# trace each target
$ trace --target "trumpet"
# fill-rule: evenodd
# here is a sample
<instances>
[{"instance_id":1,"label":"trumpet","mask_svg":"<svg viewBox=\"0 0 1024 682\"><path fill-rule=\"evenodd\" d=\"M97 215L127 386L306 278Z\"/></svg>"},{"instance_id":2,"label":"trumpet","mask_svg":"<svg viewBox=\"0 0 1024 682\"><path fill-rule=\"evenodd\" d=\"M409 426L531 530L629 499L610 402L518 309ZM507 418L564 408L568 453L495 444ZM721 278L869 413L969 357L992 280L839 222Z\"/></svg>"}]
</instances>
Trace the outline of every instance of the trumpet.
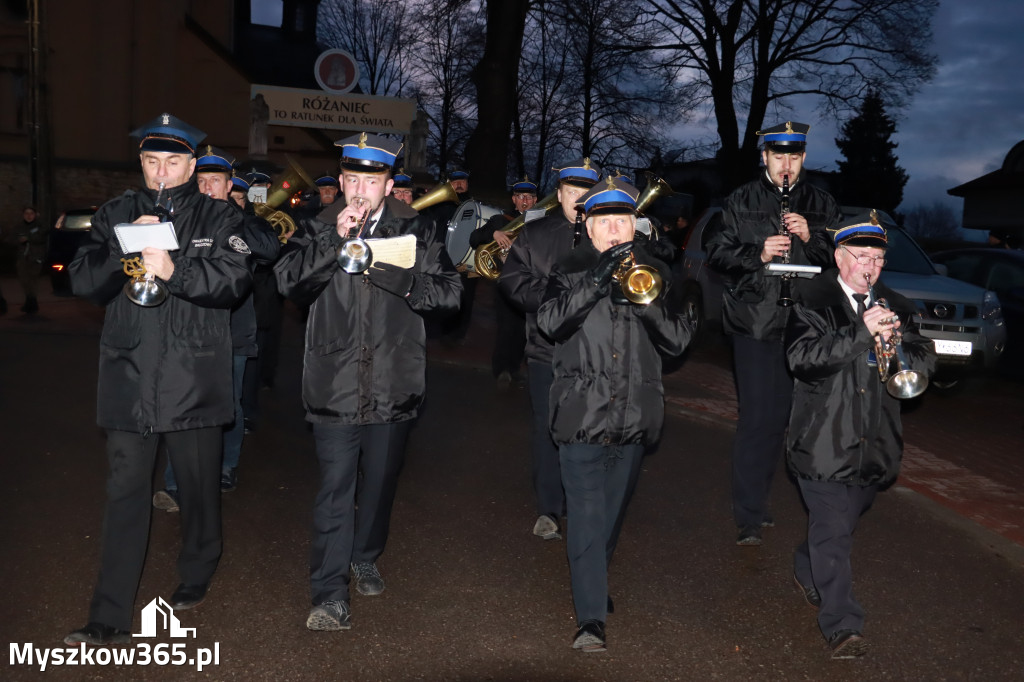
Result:
<instances>
[{"instance_id":1,"label":"trumpet","mask_svg":"<svg viewBox=\"0 0 1024 682\"><path fill-rule=\"evenodd\" d=\"M626 299L635 304L647 305L656 299L663 289L663 279L657 269L645 264L637 264L634 254L630 251L620 264L611 278L618 283Z\"/></svg>"},{"instance_id":2,"label":"trumpet","mask_svg":"<svg viewBox=\"0 0 1024 682\"><path fill-rule=\"evenodd\" d=\"M367 206L361 223L354 235L351 230L349 235L337 249L337 263L344 272L351 274L359 274L365 272L372 261L372 251L367 243L361 236L369 220L370 212L369 202L360 198L354 198L352 202Z\"/></svg>"},{"instance_id":3,"label":"trumpet","mask_svg":"<svg viewBox=\"0 0 1024 682\"><path fill-rule=\"evenodd\" d=\"M926 375L910 368L902 348L902 333L899 328L894 327L888 340L884 339L881 333L875 334L875 354L880 381L885 385L889 394L898 399L908 399L916 397L925 391L928 385L928 379ZM885 298L878 298L873 304L892 311ZM889 317L882 320L885 324L895 324L899 317L894 313ZM897 372L892 375L890 367L894 357L897 363ZM870 276L866 274L865 278L870 284ZM869 289L872 300L874 292Z\"/></svg>"},{"instance_id":4,"label":"trumpet","mask_svg":"<svg viewBox=\"0 0 1024 682\"><path fill-rule=\"evenodd\" d=\"M141 256L129 259L121 258L124 273L131 278L123 287L123 293L135 304L144 307L151 307L158 306L166 300L168 293L166 285L146 270ZM162 223L170 220L173 210L169 206L170 202L169 198L166 206L162 201L166 183L161 182L158 187L158 191L154 201L154 213Z\"/></svg>"}]
</instances>

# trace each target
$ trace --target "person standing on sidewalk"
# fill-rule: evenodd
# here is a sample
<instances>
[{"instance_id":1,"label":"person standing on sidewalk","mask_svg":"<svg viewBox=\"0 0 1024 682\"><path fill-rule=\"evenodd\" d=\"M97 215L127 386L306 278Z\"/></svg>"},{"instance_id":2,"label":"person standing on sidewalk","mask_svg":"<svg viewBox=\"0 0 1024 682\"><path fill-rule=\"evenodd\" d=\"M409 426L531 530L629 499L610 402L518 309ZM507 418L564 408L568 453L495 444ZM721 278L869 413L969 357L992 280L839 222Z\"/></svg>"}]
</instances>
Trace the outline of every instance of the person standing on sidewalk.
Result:
<instances>
[{"instance_id":1,"label":"person standing on sidewalk","mask_svg":"<svg viewBox=\"0 0 1024 682\"><path fill-rule=\"evenodd\" d=\"M341 184L344 197L309 222L288 244L274 268L280 291L298 304L310 306L306 331L302 395L307 421L312 422L321 482L314 506L310 575L312 606L305 624L312 631L335 631L351 629L349 576L354 576L358 593L368 596L379 595L385 587L376 563L385 548L398 478L404 459L406 441L425 394L426 346L423 313L455 311L460 295L460 279L440 243L428 243L430 223L407 205L386 195L392 190L391 167L402 146L394 140L364 133L335 143L341 148ZM409 268L377 261L362 272L347 272L339 262L339 249L349 236L367 239L415 238L415 263Z\"/></svg>"},{"instance_id":2,"label":"person standing on sidewalk","mask_svg":"<svg viewBox=\"0 0 1024 682\"><path fill-rule=\"evenodd\" d=\"M559 451L550 434L549 395L553 379L552 360L553 344L537 327L537 312L547 293L548 277L558 261L573 250L578 201L599 179L602 169L588 158L582 158L552 169L558 173L557 197L560 206L549 215L527 223L513 244L498 280L499 292L525 313L527 329L526 357L532 417L531 432L532 468L537 516L532 533L544 540L561 539L561 518L565 512L565 498L559 461Z\"/></svg>"},{"instance_id":3,"label":"person standing on sidewalk","mask_svg":"<svg viewBox=\"0 0 1024 682\"><path fill-rule=\"evenodd\" d=\"M38 312L37 281L42 269L42 263L46 256L49 228L39 222L37 212L33 206L25 206L22 215L22 222L18 224L14 231L17 244L17 273L24 297L24 302L20 310L29 316Z\"/></svg>"},{"instance_id":4,"label":"person standing on sidewalk","mask_svg":"<svg viewBox=\"0 0 1024 682\"><path fill-rule=\"evenodd\" d=\"M153 470L159 446L164 445L177 475L180 493L182 545L177 564L181 582L168 600L174 610L193 608L203 601L222 552L220 482L223 426L233 421L230 309L250 289L249 249L241 237L242 215L235 207L201 194L194 179L195 149L205 134L166 113L132 133L141 140L139 157L146 186L105 203L95 214L88 242L80 248L69 269L74 293L106 308L101 336L97 394L98 424L106 430L109 468L98 577L90 608L88 625L66 636L65 643L103 645L130 642L134 607L149 540ZM167 298L152 307L139 304L124 294L126 257L114 227L121 225L152 225L172 221L178 249L170 251L148 246L140 252L145 271L163 286Z\"/></svg>"},{"instance_id":5,"label":"person standing on sidewalk","mask_svg":"<svg viewBox=\"0 0 1024 682\"><path fill-rule=\"evenodd\" d=\"M792 380L786 368L782 338L789 309L779 305L780 278L766 275L765 265L786 252L791 263L832 267L832 249L826 229L835 227L842 216L831 195L809 183L804 168L808 124L789 122L758 132L765 140L761 155L764 166L761 176L733 191L726 200L720 229L709 236L707 244L707 263L730 280L723 295L723 327L732 338L739 416L732 452L732 507L738 532L736 544L751 547L762 543L762 528L775 525L769 507L771 482L784 448L784 437L790 409ZM788 185L788 212L782 212L783 187Z\"/></svg>"},{"instance_id":6,"label":"person standing on sidewalk","mask_svg":"<svg viewBox=\"0 0 1024 682\"><path fill-rule=\"evenodd\" d=\"M555 342L549 416L551 435L558 446L567 507L567 549L578 629L571 646L588 653L606 650L605 620L612 607L608 592L608 572L627 507L637 481L645 448L659 440L664 418L664 404L661 356L681 356L692 335L682 313L669 303L666 294L671 281L669 266L653 258L644 246L634 243L637 189L620 178L606 178L581 198L589 240L561 259L550 276L548 292L536 315L539 329ZM664 290L646 305L628 300L616 273L631 253L635 263L642 264L661 274Z\"/></svg>"},{"instance_id":7,"label":"person standing on sidewalk","mask_svg":"<svg viewBox=\"0 0 1024 682\"><path fill-rule=\"evenodd\" d=\"M889 393L879 374L878 362L891 363L893 372L899 371L893 358L879 353L880 342L893 343L894 332L902 337L900 345L911 369L928 376L935 367L936 357L932 342L921 335L913 320L914 304L878 280L885 262L887 235L872 212L843 224L835 233L834 260L839 270L825 272L795 290L798 303L789 319L785 340L787 360L796 381L788 433L788 467L795 476L808 513L807 539L794 552L794 579L806 601L818 609L817 620L834 658L855 658L868 651L863 635L864 611L853 595L851 562L852 536L861 515L870 507L877 491L892 485L899 473L903 443L899 401ZM879 303L883 297L889 308Z\"/></svg>"}]
</instances>

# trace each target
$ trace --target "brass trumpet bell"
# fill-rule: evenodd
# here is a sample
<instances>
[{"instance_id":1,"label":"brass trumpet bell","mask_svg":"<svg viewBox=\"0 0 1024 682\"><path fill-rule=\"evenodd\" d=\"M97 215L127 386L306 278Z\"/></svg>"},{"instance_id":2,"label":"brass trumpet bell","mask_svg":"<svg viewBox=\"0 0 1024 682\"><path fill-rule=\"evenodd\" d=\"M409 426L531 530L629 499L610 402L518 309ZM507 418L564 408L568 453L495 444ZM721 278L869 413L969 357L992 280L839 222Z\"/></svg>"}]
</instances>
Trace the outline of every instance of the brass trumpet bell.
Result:
<instances>
[{"instance_id":1,"label":"brass trumpet bell","mask_svg":"<svg viewBox=\"0 0 1024 682\"><path fill-rule=\"evenodd\" d=\"M439 203L449 202L454 203L459 203L459 198L458 194L450 182L446 181L433 187L423 195L413 201L410 205L414 210L419 211Z\"/></svg>"},{"instance_id":2,"label":"brass trumpet bell","mask_svg":"<svg viewBox=\"0 0 1024 682\"><path fill-rule=\"evenodd\" d=\"M351 274L357 274L365 272L372 261L372 251L367 242L360 238L355 237L347 240L339 246L337 254L337 261L340 268L345 272Z\"/></svg>"},{"instance_id":3,"label":"brass trumpet bell","mask_svg":"<svg viewBox=\"0 0 1024 682\"><path fill-rule=\"evenodd\" d=\"M613 277L619 284L625 298L634 304L647 305L657 298L663 288L663 281L660 273L654 268L645 264L637 264L634 256L631 252L616 271Z\"/></svg>"},{"instance_id":4,"label":"brass trumpet bell","mask_svg":"<svg viewBox=\"0 0 1024 682\"><path fill-rule=\"evenodd\" d=\"M886 388L889 394L896 398L901 400L914 398L923 393L928 387L928 377L922 373L908 368L902 369L892 376L886 383ZM902 359L902 352L898 350L897 355L900 366L904 367Z\"/></svg>"},{"instance_id":5,"label":"brass trumpet bell","mask_svg":"<svg viewBox=\"0 0 1024 682\"><path fill-rule=\"evenodd\" d=\"M130 259L122 259L124 273L131 278L123 287L123 293L135 304L144 307L154 307L163 303L169 294L165 284L151 275L148 275L140 257Z\"/></svg>"}]
</instances>

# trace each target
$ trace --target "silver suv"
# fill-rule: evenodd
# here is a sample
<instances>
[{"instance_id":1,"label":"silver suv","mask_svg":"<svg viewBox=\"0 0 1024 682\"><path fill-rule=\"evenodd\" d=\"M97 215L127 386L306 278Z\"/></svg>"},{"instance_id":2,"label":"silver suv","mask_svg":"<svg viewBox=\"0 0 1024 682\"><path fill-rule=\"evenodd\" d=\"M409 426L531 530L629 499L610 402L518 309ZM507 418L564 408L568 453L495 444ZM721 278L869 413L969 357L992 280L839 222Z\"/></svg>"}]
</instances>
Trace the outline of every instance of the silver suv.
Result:
<instances>
[{"instance_id":1,"label":"silver suv","mask_svg":"<svg viewBox=\"0 0 1024 682\"><path fill-rule=\"evenodd\" d=\"M887 262L881 276L885 283L912 301L916 307L916 319L923 335L934 340L939 358L938 384L951 383L969 365L992 368L1006 347L1006 330L999 301L994 292L945 276L945 268L934 264L915 241L884 212L879 212L879 217L888 234ZM714 207L707 210L693 227L685 243L677 279L682 282L682 295L689 320L699 332L710 322L720 324L723 292L726 285L726 278L706 265L706 238L721 225L722 208ZM843 207L844 216L855 216L866 209Z\"/></svg>"}]
</instances>

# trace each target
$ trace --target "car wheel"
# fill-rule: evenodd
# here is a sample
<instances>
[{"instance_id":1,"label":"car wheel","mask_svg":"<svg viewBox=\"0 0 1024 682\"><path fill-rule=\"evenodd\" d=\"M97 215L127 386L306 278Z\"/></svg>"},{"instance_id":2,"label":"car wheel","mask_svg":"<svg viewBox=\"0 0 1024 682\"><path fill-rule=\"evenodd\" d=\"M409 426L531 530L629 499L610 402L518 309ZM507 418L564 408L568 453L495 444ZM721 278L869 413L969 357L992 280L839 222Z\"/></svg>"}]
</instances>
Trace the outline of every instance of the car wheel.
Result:
<instances>
[{"instance_id":1,"label":"car wheel","mask_svg":"<svg viewBox=\"0 0 1024 682\"><path fill-rule=\"evenodd\" d=\"M934 379L930 382L930 386L940 391L949 391L955 388L959 383L959 378L942 378L944 379L934 380Z\"/></svg>"},{"instance_id":2,"label":"car wheel","mask_svg":"<svg viewBox=\"0 0 1024 682\"><path fill-rule=\"evenodd\" d=\"M700 337L704 329L705 323L702 296L699 287L691 286L685 292L683 298L683 314L684 318L691 326L694 341Z\"/></svg>"}]
</instances>

